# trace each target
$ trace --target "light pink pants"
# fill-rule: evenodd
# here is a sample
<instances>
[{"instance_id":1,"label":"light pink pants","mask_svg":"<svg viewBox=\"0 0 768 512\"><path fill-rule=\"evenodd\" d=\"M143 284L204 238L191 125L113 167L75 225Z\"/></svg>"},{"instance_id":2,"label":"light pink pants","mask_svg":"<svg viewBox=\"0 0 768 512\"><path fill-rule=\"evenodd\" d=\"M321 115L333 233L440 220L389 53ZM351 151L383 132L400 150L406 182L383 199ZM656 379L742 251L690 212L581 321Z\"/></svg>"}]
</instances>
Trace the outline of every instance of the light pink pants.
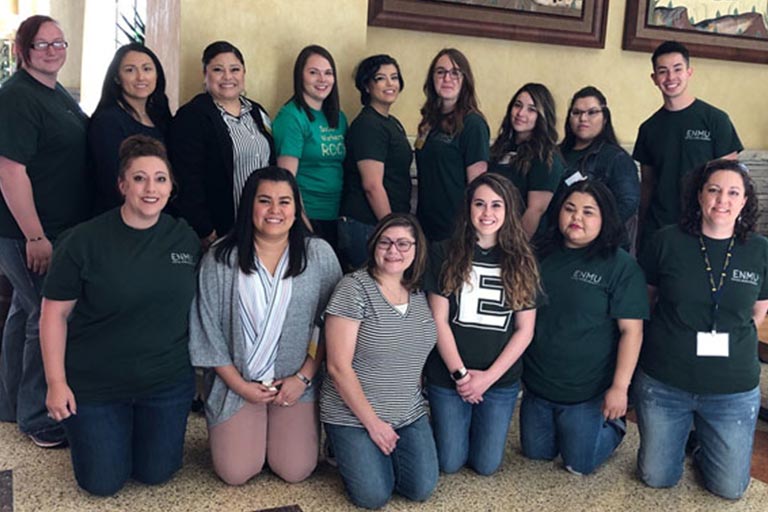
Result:
<instances>
[{"instance_id":1,"label":"light pink pants","mask_svg":"<svg viewBox=\"0 0 768 512\"><path fill-rule=\"evenodd\" d=\"M214 470L223 481L231 485L241 485L261 472L266 458L273 473L290 483L300 482L308 477L317 466L319 447L319 416L316 402L299 402L290 407L247 403L234 415L224 422L209 428L209 438Z\"/></svg>"}]
</instances>

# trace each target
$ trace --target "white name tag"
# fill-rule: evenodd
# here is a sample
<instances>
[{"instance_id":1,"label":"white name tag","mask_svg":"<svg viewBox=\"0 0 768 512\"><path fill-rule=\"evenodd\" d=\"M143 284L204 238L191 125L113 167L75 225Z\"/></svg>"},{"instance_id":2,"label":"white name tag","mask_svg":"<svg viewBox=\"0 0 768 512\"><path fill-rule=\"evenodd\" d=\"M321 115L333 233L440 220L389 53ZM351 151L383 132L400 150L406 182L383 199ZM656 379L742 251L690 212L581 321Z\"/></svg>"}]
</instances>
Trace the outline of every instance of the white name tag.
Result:
<instances>
[{"instance_id":1,"label":"white name tag","mask_svg":"<svg viewBox=\"0 0 768 512\"><path fill-rule=\"evenodd\" d=\"M570 187L574 183L582 181L587 180L587 177L583 175L580 171L577 171L574 173L565 180L565 184Z\"/></svg>"},{"instance_id":2,"label":"white name tag","mask_svg":"<svg viewBox=\"0 0 768 512\"><path fill-rule=\"evenodd\" d=\"M702 357L729 357L729 333L705 332L697 332L697 356Z\"/></svg>"}]
</instances>

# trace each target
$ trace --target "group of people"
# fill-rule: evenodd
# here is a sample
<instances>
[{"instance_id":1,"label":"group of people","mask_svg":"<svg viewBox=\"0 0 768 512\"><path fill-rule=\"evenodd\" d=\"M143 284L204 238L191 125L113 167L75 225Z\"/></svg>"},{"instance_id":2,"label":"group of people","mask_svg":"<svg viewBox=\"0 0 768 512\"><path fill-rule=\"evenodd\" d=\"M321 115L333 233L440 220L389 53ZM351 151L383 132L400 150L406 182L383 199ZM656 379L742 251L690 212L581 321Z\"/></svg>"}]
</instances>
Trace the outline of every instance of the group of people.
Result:
<instances>
[{"instance_id":1,"label":"group of people","mask_svg":"<svg viewBox=\"0 0 768 512\"><path fill-rule=\"evenodd\" d=\"M41 447L69 444L77 484L97 496L115 494L129 478L151 484L167 481L181 466L187 417L195 390L194 367L204 368L205 411L214 471L226 484L241 485L268 467L288 483L308 478L318 463L322 424L349 497L356 505L379 509L395 492L413 500L428 500L440 475L467 467L491 476L502 465L510 424L521 389L520 426L522 454L530 459L561 459L567 471L589 475L617 449L625 434L631 382L640 433L637 474L651 487L672 487L680 478L692 425L693 454L709 491L734 500L746 491L759 396L756 328L768 311L768 241L754 232L758 211L754 185L745 166L730 158L743 148L726 114L693 97L686 87L692 72L686 47L669 41L653 52L653 76L665 105L641 127L633 156L641 163L642 185L633 161L616 140L606 99L594 86L579 90L570 102L563 141L558 145L554 100L545 86L530 82L513 94L494 143L478 105L470 63L458 49L443 49L430 62L415 148L390 110L405 85L398 63L389 55L368 56L356 68L355 81L363 108L350 125L340 108L335 62L327 49L311 44L298 53L293 74L294 92L273 120L259 103L244 96L245 58L226 40L207 45L201 58L206 90L170 115L161 63L150 49L135 43L120 47L107 71L100 102L90 121L56 80L68 47L60 26L50 17L34 16L22 22L15 39L19 68L0 90L0 268L15 288L0 353L0 420L13 421ZM414 152L419 176L416 215L411 215L411 168ZM639 239L639 263L632 257Z\"/></svg>"}]
</instances>

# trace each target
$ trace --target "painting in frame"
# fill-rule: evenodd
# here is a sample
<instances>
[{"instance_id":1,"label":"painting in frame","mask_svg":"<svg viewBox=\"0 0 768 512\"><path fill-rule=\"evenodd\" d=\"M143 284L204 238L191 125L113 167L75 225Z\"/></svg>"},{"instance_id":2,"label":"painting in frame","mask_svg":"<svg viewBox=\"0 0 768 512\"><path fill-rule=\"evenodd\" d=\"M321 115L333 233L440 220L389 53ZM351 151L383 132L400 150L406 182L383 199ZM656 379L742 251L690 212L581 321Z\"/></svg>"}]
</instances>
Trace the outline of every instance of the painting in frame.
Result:
<instances>
[{"instance_id":1,"label":"painting in frame","mask_svg":"<svg viewBox=\"0 0 768 512\"><path fill-rule=\"evenodd\" d=\"M651 52L664 40L676 40L686 45L693 56L718 59L768 64L768 2L752 0L627 0L623 44L625 50Z\"/></svg>"},{"instance_id":2,"label":"painting in frame","mask_svg":"<svg viewBox=\"0 0 768 512\"><path fill-rule=\"evenodd\" d=\"M607 16L608 0L369 0L368 24L374 26L535 42L597 48L604 48Z\"/></svg>"}]
</instances>

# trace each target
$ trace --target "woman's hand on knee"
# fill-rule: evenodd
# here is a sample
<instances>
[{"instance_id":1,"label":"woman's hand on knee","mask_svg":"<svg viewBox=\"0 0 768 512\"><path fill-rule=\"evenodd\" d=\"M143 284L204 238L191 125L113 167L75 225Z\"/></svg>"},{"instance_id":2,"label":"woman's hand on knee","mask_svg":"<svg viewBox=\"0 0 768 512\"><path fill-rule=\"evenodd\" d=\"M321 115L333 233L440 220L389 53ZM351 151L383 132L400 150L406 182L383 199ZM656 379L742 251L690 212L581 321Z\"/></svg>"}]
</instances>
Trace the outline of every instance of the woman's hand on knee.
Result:
<instances>
[{"instance_id":1,"label":"woman's hand on knee","mask_svg":"<svg viewBox=\"0 0 768 512\"><path fill-rule=\"evenodd\" d=\"M46 406L48 410L48 416L56 421L61 421L76 413L76 403L74 393L65 381L60 383L53 383L48 386L46 401Z\"/></svg>"},{"instance_id":2,"label":"woman's hand on knee","mask_svg":"<svg viewBox=\"0 0 768 512\"><path fill-rule=\"evenodd\" d=\"M626 414L628 399L627 394L627 390L612 386L606 393L604 399L603 408L602 406L603 416L608 420L614 420L620 418Z\"/></svg>"},{"instance_id":3,"label":"woman's hand on knee","mask_svg":"<svg viewBox=\"0 0 768 512\"><path fill-rule=\"evenodd\" d=\"M394 430L391 425L378 418L376 418L372 425L366 426L369 436L376 446L386 455L390 455L394 450L399 439L398 435Z\"/></svg>"}]
</instances>

